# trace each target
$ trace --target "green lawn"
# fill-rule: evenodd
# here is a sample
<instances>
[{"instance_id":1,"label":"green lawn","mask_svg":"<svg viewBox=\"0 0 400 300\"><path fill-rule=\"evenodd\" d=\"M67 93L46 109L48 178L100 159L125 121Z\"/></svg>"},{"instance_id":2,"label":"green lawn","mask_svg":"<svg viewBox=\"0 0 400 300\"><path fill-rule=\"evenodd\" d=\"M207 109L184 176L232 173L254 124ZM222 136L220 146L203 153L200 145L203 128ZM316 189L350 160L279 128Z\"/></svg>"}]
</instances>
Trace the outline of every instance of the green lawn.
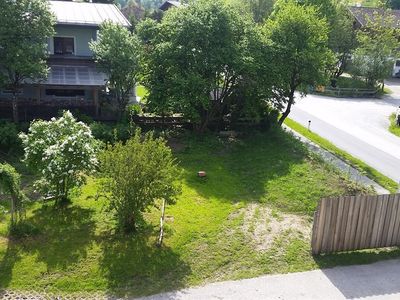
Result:
<instances>
[{"instance_id":1,"label":"green lawn","mask_svg":"<svg viewBox=\"0 0 400 300\"><path fill-rule=\"evenodd\" d=\"M146 223L137 236L124 236L114 232L114 223L109 212L104 209L105 199L95 200L96 182L91 178L83 188L81 194L73 197L71 206L61 209L55 209L52 204L32 203L27 212L27 223L33 224L40 232L24 239L8 239L7 234L7 220L0 221L0 288L44 291L58 293L105 292L122 296L136 296L221 280L245 278L265 274L301 271L341 264L362 263L400 255L398 250L383 249L323 256L315 258L311 257L309 244L312 216L318 200L326 196L348 194L350 190L360 189L347 181L341 174L315 157L309 155L303 145L288 134L278 130L263 134L256 134L235 140L226 140L211 136L200 138L189 136L173 143L183 174L182 182L183 192L176 204L167 207L165 245L160 249L155 246L158 230L159 211L155 209L146 214ZM207 176L204 180L196 176L198 170L206 170ZM24 180L29 183L30 176Z\"/></svg>"},{"instance_id":2,"label":"green lawn","mask_svg":"<svg viewBox=\"0 0 400 300\"><path fill-rule=\"evenodd\" d=\"M395 114L392 114L390 117L390 122L389 131L394 134L398 136L400 136L400 127L396 125Z\"/></svg>"},{"instance_id":3,"label":"green lawn","mask_svg":"<svg viewBox=\"0 0 400 300\"><path fill-rule=\"evenodd\" d=\"M355 157L343 150L337 147L329 141L318 135L319 134L314 133L295 121L288 118L285 120L285 124L297 132L301 134L322 147L323 148L331 152L346 161L354 167L379 184L391 192L396 193L398 188L398 184L394 181L368 165L359 159Z\"/></svg>"}]
</instances>

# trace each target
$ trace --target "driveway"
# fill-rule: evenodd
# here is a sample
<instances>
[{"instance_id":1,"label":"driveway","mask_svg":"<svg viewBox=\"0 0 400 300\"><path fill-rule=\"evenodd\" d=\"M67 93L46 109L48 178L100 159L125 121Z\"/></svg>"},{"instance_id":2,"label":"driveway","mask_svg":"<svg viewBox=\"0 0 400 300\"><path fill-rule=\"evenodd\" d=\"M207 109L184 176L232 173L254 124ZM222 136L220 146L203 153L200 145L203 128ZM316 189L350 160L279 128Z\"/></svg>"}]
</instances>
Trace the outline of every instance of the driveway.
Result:
<instances>
[{"instance_id":1,"label":"driveway","mask_svg":"<svg viewBox=\"0 0 400 300\"><path fill-rule=\"evenodd\" d=\"M400 138L392 134L387 130L389 126L389 115L395 112L400 103L400 81L392 80L386 84L395 92L393 94L382 99L368 99L338 98L310 95L298 100L294 106L289 117L307 127L309 119L311 122L311 130L316 133L329 140L342 149L357 157L387 176L398 182L400 181Z\"/></svg>"},{"instance_id":2,"label":"driveway","mask_svg":"<svg viewBox=\"0 0 400 300\"><path fill-rule=\"evenodd\" d=\"M198 300L203 299L236 299L240 300L277 299L283 300L322 299L336 300L339 299L359 299L363 298L374 299L400 299L400 260L389 260L367 265L362 265L339 267L328 269L282 275L274 275L236 281L223 282L206 285L202 287L188 289L141 298L143 300L182 299Z\"/></svg>"}]
</instances>

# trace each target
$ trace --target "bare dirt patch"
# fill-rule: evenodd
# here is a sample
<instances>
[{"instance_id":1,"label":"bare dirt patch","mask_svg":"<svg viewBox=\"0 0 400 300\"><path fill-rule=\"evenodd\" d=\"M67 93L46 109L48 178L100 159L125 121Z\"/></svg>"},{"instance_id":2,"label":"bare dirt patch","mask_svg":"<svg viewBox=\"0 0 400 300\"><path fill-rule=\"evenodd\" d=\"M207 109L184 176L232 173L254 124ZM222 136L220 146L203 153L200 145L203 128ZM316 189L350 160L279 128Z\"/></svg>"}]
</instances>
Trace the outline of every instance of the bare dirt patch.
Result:
<instances>
[{"instance_id":1,"label":"bare dirt patch","mask_svg":"<svg viewBox=\"0 0 400 300\"><path fill-rule=\"evenodd\" d=\"M288 232L290 232L306 239L310 239L311 233L311 223L306 217L278 212L273 209L262 204L257 204L253 203L244 208L244 220L242 229L246 237L251 240L255 247L259 251L264 251L269 249L277 238Z\"/></svg>"}]
</instances>

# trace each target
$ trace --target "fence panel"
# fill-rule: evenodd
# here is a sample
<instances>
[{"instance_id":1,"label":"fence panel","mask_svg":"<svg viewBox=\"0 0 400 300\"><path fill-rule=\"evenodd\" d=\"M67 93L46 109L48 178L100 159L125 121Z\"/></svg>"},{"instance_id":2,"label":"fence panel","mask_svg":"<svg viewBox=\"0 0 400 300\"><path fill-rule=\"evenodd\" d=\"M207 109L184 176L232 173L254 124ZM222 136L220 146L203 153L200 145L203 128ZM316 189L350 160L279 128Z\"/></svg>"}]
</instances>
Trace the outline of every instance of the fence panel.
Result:
<instances>
[{"instance_id":1,"label":"fence panel","mask_svg":"<svg viewBox=\"0 0 400 300\"><path fill-rule=\"evenodd\" d=\"M400 246L400 194L393 194L391 195L381 195L373 196L363 195L321 199L315 212L311 245L313 254L327 253L374 248L394 246Z\"/></svg>"}]
</instances>

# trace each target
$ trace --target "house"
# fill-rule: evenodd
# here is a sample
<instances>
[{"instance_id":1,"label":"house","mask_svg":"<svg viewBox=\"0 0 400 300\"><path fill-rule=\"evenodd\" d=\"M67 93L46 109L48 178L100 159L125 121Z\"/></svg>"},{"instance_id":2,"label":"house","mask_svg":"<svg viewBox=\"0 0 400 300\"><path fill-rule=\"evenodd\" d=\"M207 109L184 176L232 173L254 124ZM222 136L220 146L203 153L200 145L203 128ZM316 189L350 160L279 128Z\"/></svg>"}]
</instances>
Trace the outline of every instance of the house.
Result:
<instances>
[{"instance_id":1,"label":"house","mask_svg":"<svg viewBox=\"0 0 400 300\"><path fill-rule=\"evenodd\" d=\"M25 83L19 95L19 105L20 119L27 120L39 117L47 118L52 116L62 109L78 110L84 113L98 118L101 114L100 95L104 92L107 79L106 75L99 71L96 67L93 58L93 54L89 47L90 42L97 39L99 27L104 21L111 21L130 28L130 24L116 6L111 4L64 1L49 1L51 11L56 16L55 35L48 40L48 50L49 56L48 60L49 72L47 79L40 81L33 81ZM9 91L2 90L0 94L0 99L12 98ZM0 110L0 117L7 117L7 110L3 106ZM5 104L11 101L0 101Z\"/></svg>"},{"instance_id":2,"label":"house","mask_svg":"<svg viewBox=\"0 0 400 300\"><path fill-rule=\"evenodd\" d=\"M178 1L170 0L168 0L164 2L159 8L160 10L165 11L169 10L171 8L176 7L180 7L181 5L182 4Z\"/></svg>"},{"instance_id":3,"label":"house","mask_svg":"<svg viewBox=\"0 0 400 300\"><path fill-rule=\"evenodd\" d=\"M351 6L348 8L352 17L354 18L353 23L353 28L356 30L363 28L368 28L370 22L384 22L386 26L395 29L400 29L400 10L380 8L376 8L356 6ZM400 77L400 59L396 59L393 67L392 74L393 77Z\"/></svg>"},{"instance_id":4,"label":"house","mask_svg":"<svg viewBox=\"0 0 400 300\"><path fill-rule=\"evenodd\" d=\"M387 26L398 29L400 26L400 10L391 10L383 8L376 8L356 6L349 6L349 11L354 18L354 28L359 29L364 27L368 27L368 23L380 20L384 19Z\"/></svg>"}]
</instances>

